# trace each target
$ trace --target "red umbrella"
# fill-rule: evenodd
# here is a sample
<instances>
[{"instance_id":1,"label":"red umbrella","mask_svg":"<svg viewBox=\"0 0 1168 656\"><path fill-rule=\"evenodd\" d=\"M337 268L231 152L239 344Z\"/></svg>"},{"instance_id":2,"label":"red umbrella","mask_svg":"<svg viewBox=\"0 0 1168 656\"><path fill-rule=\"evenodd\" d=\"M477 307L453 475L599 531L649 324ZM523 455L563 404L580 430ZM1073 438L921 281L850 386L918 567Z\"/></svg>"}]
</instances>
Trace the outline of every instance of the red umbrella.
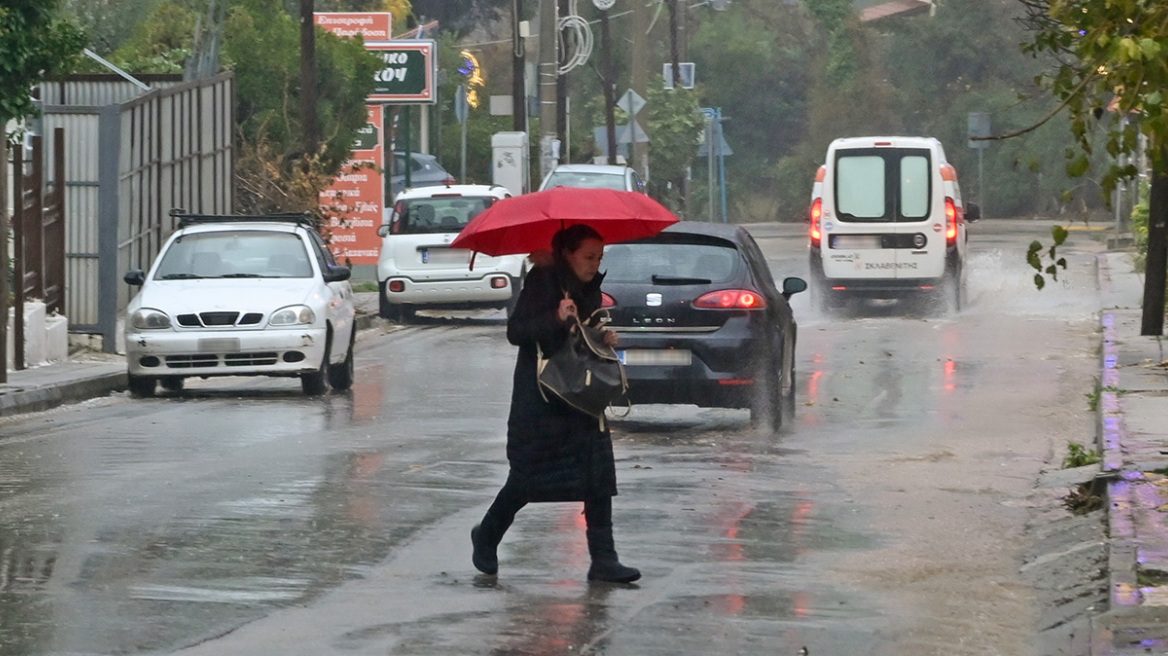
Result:
<instances>
[{"instance_id":1,"label":"red umbrella","mask_svg":"<svg viewBox=\"0 0 1168 656\"><path fill-rule=\"evenodd\" d=\"M504 199L499 201L470 221L451 244L451 248L463 248L493 256L528 253L550 249L552 236L562 228L581 223L587 224L596 229L606 243L628 241L653 235L678 221L677 217L656 201L641 193L608 189L556 187L551 189Z\"/></svg>"}]
</instances>

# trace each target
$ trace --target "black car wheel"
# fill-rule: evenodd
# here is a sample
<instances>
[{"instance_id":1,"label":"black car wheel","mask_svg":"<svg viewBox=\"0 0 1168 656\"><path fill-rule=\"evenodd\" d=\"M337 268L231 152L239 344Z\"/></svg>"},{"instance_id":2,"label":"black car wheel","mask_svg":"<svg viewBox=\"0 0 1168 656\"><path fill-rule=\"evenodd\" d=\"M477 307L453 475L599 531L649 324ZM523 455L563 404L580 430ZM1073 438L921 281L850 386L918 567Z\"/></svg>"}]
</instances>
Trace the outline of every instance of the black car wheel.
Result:
<instances>
[{"instance_id":1,"label":"black car wheel","mask_svg":"<svg viewBox=\"0 0 1168 656\"><path fill-rule=\"evenodd\" d=\"M128 388L131 394L136 397L146 398L154 396L156 388L156 378L149 376L144 376L128 375Z\"/></svg>"},{"instance_id":2,"label":"black car wheel","mask_svg":"<svg viewBox=\"0 0 1168 656\"><path fill-rule=\"evenodd\" d=\"M329 384L336 390L346 390L350 388L354 381L354 351L355 331L353 331L349 343L345 359L341 364L337 365L329 364L328 371Z\"/></svg>"},{"instance_id":3,"label":"black car wheel","mask_svg":"<svg viewBox=\"0 0 1168 656\"><path fill-rule=\"evenodd\" d=\"M782 377L780 373L783 362L776 362L774 357L767 357L764 361L764 369L757 377L752 404L750 410L750 418L752 426L765 429L776 434L782 427L784 398Z\"/></svg>"},{"instance_id":4,"label":"black car wheel","mask_svg":"<svg viewBox=\"0 0 1168 656\"><path fill-rule=\"evenodd\" d=\"M314 396L320 395L327 391L327 371L329 367L329 356L331 348L332 337L330 333L326 340L325 348L321 363L316 371L300 374L300 377L303 393L307 395Z\"/></svg>"},{"instance_id":5,"label":"black car wheel","mask_svg":"<svg viewBox=\"0 0 1168 656\"><path fill-rule=\"evenodd\" d=\"M796 339L795 327L789 327L788 336L784 345L784 355L783 359L785 376L784 376L782 398L783 422L786 426L790 426L794 418L796 406L795 389L796 383L794 358Z\"/></svg>"}]
</instances>

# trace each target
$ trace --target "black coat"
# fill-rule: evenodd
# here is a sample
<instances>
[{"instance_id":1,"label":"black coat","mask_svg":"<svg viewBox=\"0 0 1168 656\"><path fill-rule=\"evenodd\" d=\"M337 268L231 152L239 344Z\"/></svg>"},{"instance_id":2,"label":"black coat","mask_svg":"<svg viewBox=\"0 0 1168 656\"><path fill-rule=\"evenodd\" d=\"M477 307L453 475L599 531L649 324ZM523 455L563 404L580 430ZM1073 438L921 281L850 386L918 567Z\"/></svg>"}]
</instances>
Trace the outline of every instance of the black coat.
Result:
<instances>
[{"instance_id":1,"label":"black coat","mask_svg":"<svg viewBox=\"0 0 1168 656\"><path fill-rule=\"evenodd\" d=\"M613 449L609 430L601 430L599 420L567 405L550 393L545 401L537 382L537 341L545 353L552 353L565 343L569 325L557 321L557 309L566 289L575 301L580 318L588 318L601 304L601 274L585 285L569 270L553 266L539 266L529 271L507 327L508 340L519 348L513 379L513 389L508 426L507 454L510 464L508 484L522 490L529 501L580 501L617 494Z\"/></svg>"}]
</instances>

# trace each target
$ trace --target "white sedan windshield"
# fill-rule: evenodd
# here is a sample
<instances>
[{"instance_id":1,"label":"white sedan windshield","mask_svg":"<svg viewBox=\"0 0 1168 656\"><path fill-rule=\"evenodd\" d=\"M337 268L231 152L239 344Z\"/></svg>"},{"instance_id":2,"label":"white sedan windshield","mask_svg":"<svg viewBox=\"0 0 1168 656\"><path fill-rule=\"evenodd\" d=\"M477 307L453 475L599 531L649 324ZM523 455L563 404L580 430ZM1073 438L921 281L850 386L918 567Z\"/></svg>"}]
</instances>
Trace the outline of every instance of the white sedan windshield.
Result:
<instances>
[{"instance_id":1,"label":"white sedan windshield","mask_svg":"<svg viewBox=\"0 0 1168 656\"><path fill-rule=\"evenodd\" d=\"M156 271L155 279L162 280L205 278L238 278L251 277L274 278L310 278L313 272L307 251L300 237L294 234L265 231L241 231L237 232L215 232L187 235L175 240L166 251Z\"/></svg>"}]
</instances>

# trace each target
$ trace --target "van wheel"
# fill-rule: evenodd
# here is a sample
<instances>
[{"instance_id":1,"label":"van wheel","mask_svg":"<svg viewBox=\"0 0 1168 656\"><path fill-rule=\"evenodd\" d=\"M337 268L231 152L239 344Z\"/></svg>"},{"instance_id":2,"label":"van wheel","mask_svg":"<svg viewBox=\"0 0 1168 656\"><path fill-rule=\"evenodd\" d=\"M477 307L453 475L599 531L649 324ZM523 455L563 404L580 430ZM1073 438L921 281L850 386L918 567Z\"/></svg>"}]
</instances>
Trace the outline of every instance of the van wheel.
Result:
<instances>
[{"instance_id":1,"label":"van wheel","mask_svg":"<svg viewBox=\"0 0 1168 656\"><path fill-rule=\"evenodd\" d=\"M178 392L182 390L184 386L184 379L179 376L164 376L159 379L160 384L163 389L172 392Z\"/></svg>"},{"instance_id":2,"label":"van wheel","mask_svg":"<svg viewBox=\"0 0 1168 656\"><path fill-rule=\"evenodd\" d=\"M940 300L943 307L956 313L961 311L966 301L965 296L965 291L964 276L959 268L950 272L945 278L941 286L940 293Z\"/></svg>"}]
</instances>

